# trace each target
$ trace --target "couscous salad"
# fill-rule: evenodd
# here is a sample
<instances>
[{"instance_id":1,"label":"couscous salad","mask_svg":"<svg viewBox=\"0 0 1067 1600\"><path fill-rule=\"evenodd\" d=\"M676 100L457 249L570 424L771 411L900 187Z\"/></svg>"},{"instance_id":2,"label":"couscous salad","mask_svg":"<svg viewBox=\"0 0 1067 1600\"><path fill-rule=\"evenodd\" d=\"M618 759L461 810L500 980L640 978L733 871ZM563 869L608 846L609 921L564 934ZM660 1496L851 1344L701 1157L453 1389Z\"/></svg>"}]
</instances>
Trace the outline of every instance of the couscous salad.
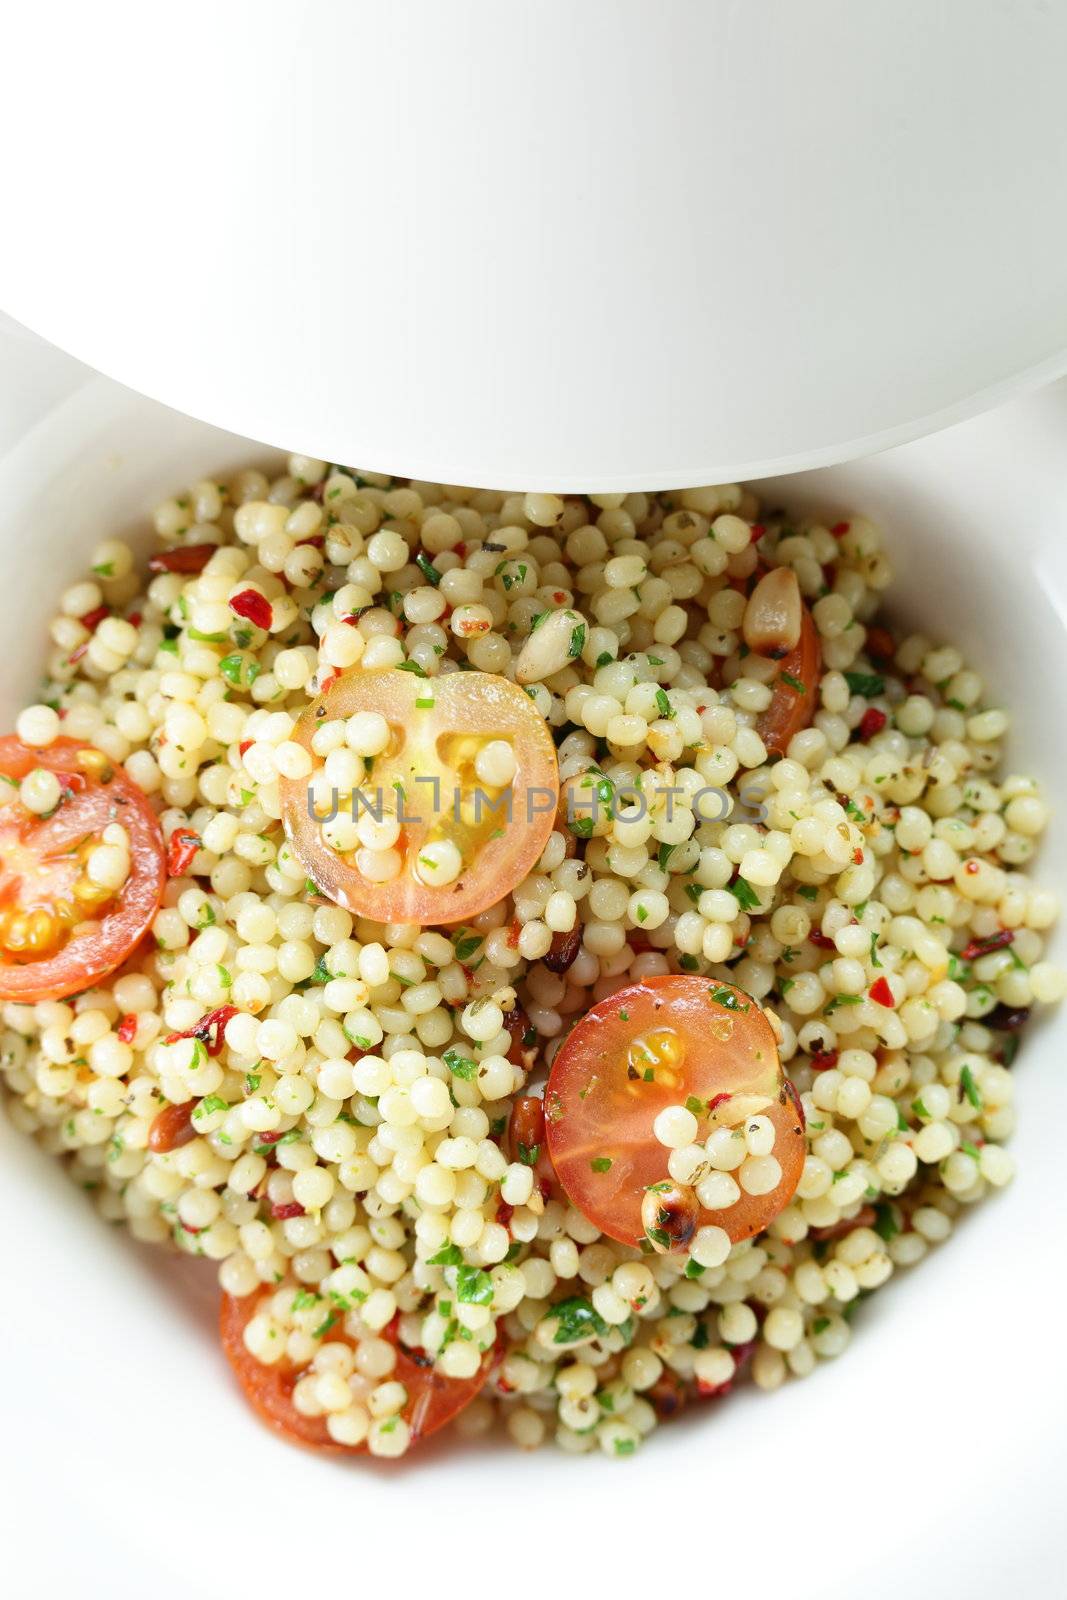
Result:
<instances>
[{"instance_id":1,"label":"couscous salad","mask_svg":"<svg viewBox=\"0 0 1067 1600\"><path fill-rule=\"evenodd\" d=\"M768 1392L844 1351L858 1302L944 1239L971 1204L1010 1180L1015 1046L1032 1006L1061 999L1067 978L1043 956L1058 899L1030 875L1048 809L1034 781L1001 766L1008 719L952 644L890 632L878 614L891 567L868 520L791 518L739 486L593 497L508 494L389 479L294 456L278 478L250 468L160 504L146 573L125 542L107 541L58 601L43 692L0 745L0 1062L10 1118L59 1157L109 1221L218 1265L222 1346L248 1402L281 1436L319 1450L397 1458L447 1422L471 1436L500 1425L517 1445L629 1456L663 1417L724 1395L742 1376Z\"/></svg>"}]
</instances>

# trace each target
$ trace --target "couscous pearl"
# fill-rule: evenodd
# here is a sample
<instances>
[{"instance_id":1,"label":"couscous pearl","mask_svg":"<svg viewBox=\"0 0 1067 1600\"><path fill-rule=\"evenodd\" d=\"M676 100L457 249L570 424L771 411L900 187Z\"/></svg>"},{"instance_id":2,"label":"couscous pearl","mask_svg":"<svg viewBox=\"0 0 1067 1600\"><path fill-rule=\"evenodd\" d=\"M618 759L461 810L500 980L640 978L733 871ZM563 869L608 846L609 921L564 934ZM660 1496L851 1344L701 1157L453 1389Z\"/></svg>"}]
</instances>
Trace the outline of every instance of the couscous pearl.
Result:
<instances>
[{"instance_id":1,"label":"couscous pearl","mask_svg":"<svg viewBox=\"0 0 1067 1600\"><path fill-rule=\"evenodd\" d=\"M653 1124L653 1131L657 1140L669 1149L676 1150L692 1144L696 1136L698 1125L696 1116L684 1106L674 1105L666 1108L657 1115Z\"/></svg>"}]
</instances>

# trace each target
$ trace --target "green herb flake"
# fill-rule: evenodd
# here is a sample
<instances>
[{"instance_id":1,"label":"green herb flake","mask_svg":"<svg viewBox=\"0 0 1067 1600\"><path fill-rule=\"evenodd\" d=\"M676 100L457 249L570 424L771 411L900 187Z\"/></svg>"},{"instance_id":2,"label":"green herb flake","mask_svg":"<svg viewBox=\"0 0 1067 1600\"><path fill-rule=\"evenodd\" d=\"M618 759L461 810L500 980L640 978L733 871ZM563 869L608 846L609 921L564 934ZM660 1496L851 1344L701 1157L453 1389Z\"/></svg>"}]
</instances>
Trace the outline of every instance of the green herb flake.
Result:
<instances>
[{"instance_id":1,"label":"green herb flake","mask_svg":"<svg viewBox=\"0 0 1067 1600\"><path fill-rule=\"evenodd\" d=\"M870 699L883 694L885 690L885 681L880 674L845 671L844 676L850 693Z\"/></svg>"},{"instance_id":2,"label":"green herb flake","mask_svg":"<svg viewBox=\"0 0 1067 1600\"><path fill-rule=\"evenodd\" d=\"M493 1298L493 1284L488 1272L476 1267L461 1265L457 1268L456 1291L458 1300L462 1303L481 1305L490 1305Z\"/></svg>"},{"instance_id":3,"label":"green herb flake","mask_svg":"<svg viewBox=\"0 0 1067 1600\"><path fill-rule=\"evenodd\" d=\"M982 1097L970 1066L965 1063L961 1070L959 1080L959 1096L961 1100L965 1097L974 1109L981 1110L983 1103Z\"/></svg>"},{"instance_id":4,"label":"green herb flake","mask_svg":"<svg viewBox=\"0 0 1067 1600\"><path fill-rule=\"evenodd\" d=\"M737 899L742 909L750 911L759 907L759 896L745 878L739 875L733 883L728 886L729 890Z\"/></svg>"},{"instance_id":5,"label":"green herb flake","mask_svg":"<svg viewBox=\"0 0 1067 1600\"><path fill-rule=\"evenodd\" d=\"M477 1073L477 1063L472 1059L461 1055L457 1049L451 1047L444 1052L442 1059L453 1074L458 1077L468 1081L473 1080Z\"/></svg>"},{"instance_id":6,"label":"green herb flake","mask_svg":"<svg viewBox=\"0 0 1067 1600\"><path fill-rule=\"evenodd\" d=\"M453 1243L449 1243L428 1259L427 1265L458 1266L462 1264L462 1251Z\"/></svg>"},{"instance_id":7,"label":"green herb flake","mask_svg":"<svg viewBox=\"0 0 1067 1600\"><path fill-rule=\"evenodd\" d=\"M579 1295L561 1301L552 1307L549 1315L558 1322L553 1342L560 1345L577 1343L591 1336L605 1337L609 1331L608 1326L596 1311L590 1301Z\"/></svg>"},{"instance_id":8,"label":"green herb flake","mask_svg":"<svg viewBox=\"0 0 1067 1600\"><path fill-rule=\"evenodd\" d=\"M608 1172L613 1164L611 1158L603 1157L599 1157L593 1159L590 1163L591 1170L596 1173L604 1173Z\"/></svg>"}]
</instances>

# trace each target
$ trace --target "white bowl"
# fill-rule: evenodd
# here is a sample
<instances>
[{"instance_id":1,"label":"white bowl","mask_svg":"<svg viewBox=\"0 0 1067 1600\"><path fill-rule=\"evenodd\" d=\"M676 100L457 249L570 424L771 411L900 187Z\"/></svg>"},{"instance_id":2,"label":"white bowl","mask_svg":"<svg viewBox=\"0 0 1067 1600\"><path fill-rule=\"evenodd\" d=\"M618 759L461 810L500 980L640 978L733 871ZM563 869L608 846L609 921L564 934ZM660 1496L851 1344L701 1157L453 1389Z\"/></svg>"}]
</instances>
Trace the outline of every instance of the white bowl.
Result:
<instances>
[{"instance_id":1,"label":"white bowl","mask_svg":"<svg viewBox=\"0 0 1067 1600\"><path fill-rule=\"evenodd\" d=\"M1026 1036L1017 1067L1021 1099L1017 1182L971 1215L949 1243L862 1308L847 1355L770 1397L750 1390L661 1430L631 1462L434 1443L401 1468L317 1459L279 1443L243 1408L215 1342L213 1269L135 1246L121 1229L105 1227L55 1164L0 1119L0 1215L4 1216L5 1302L0 1328L5 1418L1 1548L15 1595L107 1594L110 1600L163 1600L372 1587L402 1575L439 1596L482 1588L504 1596L647 1592L680 1582L688 1592L780 1593L820 1600L945 1592L992 1597L1021 1577L1029 1598L1055 1595L1067 1411L1063 1382L1062 1136L1067 1116L1067 1017L1044 1019ZM1038 773L1055 796L1067 780L1062 722L1067 614L1066 477L1067 385L989 417L867 462L769 484L772 499L862 509L885 523L899 576L889 601L894 615L963 645L1016 717L1011 760ZM0 464L0 522L7 580L0 594L0 635L6 642L2 726L35 691L46 622L60 587L81 570L94 538L119 528L147 542L145 514L157 497L261 451L97 379L46 420ZM1065 882L1067 830L1061 817L1040 865L1046 882Z\"/></svg>"},{"instance_id":2,"label":"white bowl","mask_svg":"<svg viewBox=\"0 0 1067 1600\"><path fill-rule=\"evenodd\" d=\"M13 240L0 254L0 306L100 370L187 412L276 445L434 480L549 490L649 488L796 470L902 442L1067 369L1065 158L1067 7L1047 0L759 0L539 0L535 6L475 0L302 0L185 0L181 6L98 0L90 6L9 6L0 148L19 152L4 170L4 200Z\"/></svg>"}]
</instances>

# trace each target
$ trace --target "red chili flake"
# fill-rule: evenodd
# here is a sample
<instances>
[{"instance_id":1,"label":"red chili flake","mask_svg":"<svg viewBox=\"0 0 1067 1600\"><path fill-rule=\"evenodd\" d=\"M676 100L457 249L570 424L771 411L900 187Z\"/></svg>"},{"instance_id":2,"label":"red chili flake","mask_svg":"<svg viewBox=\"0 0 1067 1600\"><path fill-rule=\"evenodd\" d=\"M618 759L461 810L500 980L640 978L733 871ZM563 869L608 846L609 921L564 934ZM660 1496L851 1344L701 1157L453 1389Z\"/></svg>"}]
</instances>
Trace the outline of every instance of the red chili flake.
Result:
<instances>
[{"instance_id":1,"label":"red chili flake","mask_svg":"<svg viewBox=\"0 0 1067 1600\"><path fill-rule=\"evenodd\" d=\"M169 1044L184 1038L194 1038L205 1045L210 1056L218 1056L224 1044L224 1031L230 1019L238 1013L238 1008L232 1005L223 1005L208 1013L192 1028L169 1035L165 1042Z\"/></svg>"},{"instance_id":2,"label":"red chili flake","mask_svg":"<svg viewBox=\"0 0 1067 1600\"><path fill-rule=\"evenodd\" d=\"M230 598L229 606L235 613L265 631L270 629L273 619L273 612L270 602L259 591L247 589Z\"/></svg>"},{"instance_id":3,"label":"red chili flake","mask_svg":"<svg viewBox=\"0 0 1067 1600\"><path fill-rule=\"evenodd\" d=\"M870 998L883 1007L892 1008L896 1005L891 988L886 978L882 975L872 985L869 992Z\"/></svg>"},{"instance_id":4,"label":"red chili flake","mask_svg":"<svg viewBox=\"0 0 1067 1600\"><path fill-rule=\"evenodd\" d=\"M511 1220L514 1213L514 1207L502 1199L498 1203L495 1215L495 1220L501 1225L507 1228Z\"/></svg>"},{"instance_id":5,"label":"red chili flake","mask_svg":"<svg viewBox=\"0 0 1067 1600\"><path fill-rule=\"evenodd\" d=\"M117 1036L120 1041L127 1044L131 1043L136 1034L138 1023L138 1018L135 1014L131 1013L123 1016L117 1028Z\"/></svg>"},{"instance_id":6,"label":"red chili flake","mask_svg":"<svg viewBox=\"0 0 1067 1600\"><path fill-rule=\"evenodd\" d=\"M281 1130L265 1132L258 1135L258 1143L269 1145L274 1144L282 1138L283 1134Z\"/></svg>"},{"instance_id":7,"label":"red chili flake","mask_svg":"<svg viewBox=\"0 0 1067 1600\"><path fill-rule=\"evenodd\" d=\"M271 1203L270 1208L271 1214L275 1219L284 1220L304 1215L305 1211L303 1206L295 1200L284 1204Z\"/></svg>"},{"instance_id":8,"label":"red chili flake","mask_svg":"<svg viewBox=\"0 0 1067 1600\"><path fill-rule=\"evenodd\" d=\"M766 534L766 526L761 523L755 523L751 525L750 536L750 542L755 543Z\"/></svg>"},{"instance_id":9,"label":"red chili flake","mask_svg":"<svg viewBox=\"0 0 1067 1600\"><path fill-rule=\"evenodd\" d=\"M341 675L340 670L334 670L321 680L318 691L319 695L324 694Z\"/></svg>"},{"instance_id":10,"label":"red chili flake","mask_svg":"<svg viewBox=\"0 0 1067 1600\"><path fill-rule=\"evenodd\" d=\"M839 1052L835 1049L827 1051L820 1051L814 1054L811 1059L812 1070L818 1072L832 1069L838 1065Z\"/></svg>"},{"instance_id":11,"label":"red chili flake","mask_svg":"<svg viewBox=\"0 0 1067 1600\"><path fill-rule=\"evenodd\" d=\"M964 961L972 961L981 956L1009 946L1014 942L1014 931L1006 929L1001 929L996 933L985 938L970 941L960 954L960 959Z\"/></svg>"},{"instance_id":12,"label":"red chili flake","mask_svg":"<svg viewBox=\"0 0 1067 1600\"><path fill-rule=\"evenodd\" d=\"M253 740L245 740L239 743L239 754L243 760L243 758L254 742Z\"/></svg>"},{"instance_id":13,"label":"red chili flake","mask_svg":"<svg viewBox=\"0 0 1067 1600\"><path fill-rule=\"evenodd\" d=\"M565 593L561 591L554 591L553 598L556 603L561 605L565 603L567 598Z\"/></svg>"},{"instance_id":14,"label":"red chili flake","mask_svg":"<svg viewBox=\"0 0 1067 1600\"><path fill-rule=\"evenodd\" d=\"M219 547L211 542L183 546L167 551L157 553L150 557L148 564L149 571L155 573L165 572L186 575L194 575L202 572L211 557Z\"/></svg>"},{"instance_id":15,"label":"red chili flake","mask_svg":"<svg viewBox=\"0 0 1067 1600\"><path fill-rule=\"evenodd\" d=\"M297 541L297 547L304 546L311 546L320 549L324 547L325 539L324 535L318 534Z\"/></svg>"},{"instance_id":16,"label":"red chili flake","mask_svg":"<svg viewBox=\"0 0 1067 1600\"><path fill-rule=\"evenodd\" d=\"M507 945L512 949L517 948L521 931L521 924L518 918L513 918L509 926L506 941Z\"/></svg>"},{"instance_id":17,"label":"red chili flake","mask_svg":"<svg viewBox=\"0 0 1067 1600\"><path fill-rule=\"evenodd\" d=\"M453 547L455 552L461 559L461 560L465 558L468 552L468 548L467 543L462 541Z\"/></svg>"},{"instance_id":18,"label":"red chili flake","mask_svg":"<svg viewBox=\"0 0 1067 1600\"><path fill-rule=\"evenodd\" d=\"M110 606L102 605L82 615L78 620L91 632L95 631L101 622L110 615Z\"/></svg>"},{"instance_id":19,"label":"red chili flake","mask_svg":"<svg viewBox=\"0 0 1067 1600\"><path fill-rule=\"evenodd\" d=\"M864 714L859 725L859 731L862 738L868 740L885 728L888 719L885 712L875 707L870 707Z\"/></svg>"},{"instance_id":20,"label":"red chili flake","mask_svg":"<svg viewBox=\"0 0 1067 1600\"><path fill-rule=\"evenodd\" d=\"M863 864L864 858L862 848L858 847L853 851L852 858L852 863L858 866Z\"/></svg>"},{"instance_id":21,"label":"red chili flake","mask_svg":"<svg viewBox=\"0 0 1067 1600\"><path fill-rule=\"evenodd\" d=\"M169 877L182 877L191 864L197 852L202 846L200 835L190 830L178 828L170 836L168 844L167 868Z\"/></svg>"},{"instance_id":22,"label":"red chili flake","mask_svg":"<svg viewBox=\"0 0 1067 1600\"><path fill-rule=\"evenodd\" d=\"M130 612L127 618L129 623L137 629L141 626L143 619L141 611Z\"/></svg>"},{"instance_id":23,"label":"red chili flake","mask_svg":"<svg viewBox=\"0 0 1067 1600\"><path fill-rule=\"evenodd\" d=\"M974 875L978 873L979 869L979 862L973 859L969 859L964 864L964 872L969 875Z\"/></svg>"},{"instance_id":24,"label":"red chili flake","mask_svg":"<svg viewBox=\"0 0 1067 1600\"><path fill-rule=\"evenodd\" d=\"M711 1098L708 1103L708 1115L713 1114L718 1107L733 1097L730 1092L720 1092Z\"/></svg>"},{"instance_id":25,"label":"red chili flake","mask_svg":"<svg viewBox=\"0 0 1067 1600\"><path fill-rule=\"evenodd\" d=\"M819 930L812 930L808 936L809 941L819 948L836 950L836 945L834 939Z\"/></svg>"},{"instance_id":26,"label":"red chili flake","mask_svg":"<svg viewBox=\"0 0 1067 1600\"><path fill-rule=\"evenodd\" d=\"M847 521L840 521L832 526L830 530L831 534L836 538L840 538L847 534L850 528L850 523Z\"/></svg>"},{"instance_id":27,"label":"red chili flake","mask_svg":"<svg viewBox=\"0 0 1067 1600\"><path fill-rule=\"evenodd\" d=\"M868 653L872 658L884 663L891 661L895 653L895 648L892 635L887 629L880 627L868 628L865 644Z\"/></svg>"}]
</instances>

